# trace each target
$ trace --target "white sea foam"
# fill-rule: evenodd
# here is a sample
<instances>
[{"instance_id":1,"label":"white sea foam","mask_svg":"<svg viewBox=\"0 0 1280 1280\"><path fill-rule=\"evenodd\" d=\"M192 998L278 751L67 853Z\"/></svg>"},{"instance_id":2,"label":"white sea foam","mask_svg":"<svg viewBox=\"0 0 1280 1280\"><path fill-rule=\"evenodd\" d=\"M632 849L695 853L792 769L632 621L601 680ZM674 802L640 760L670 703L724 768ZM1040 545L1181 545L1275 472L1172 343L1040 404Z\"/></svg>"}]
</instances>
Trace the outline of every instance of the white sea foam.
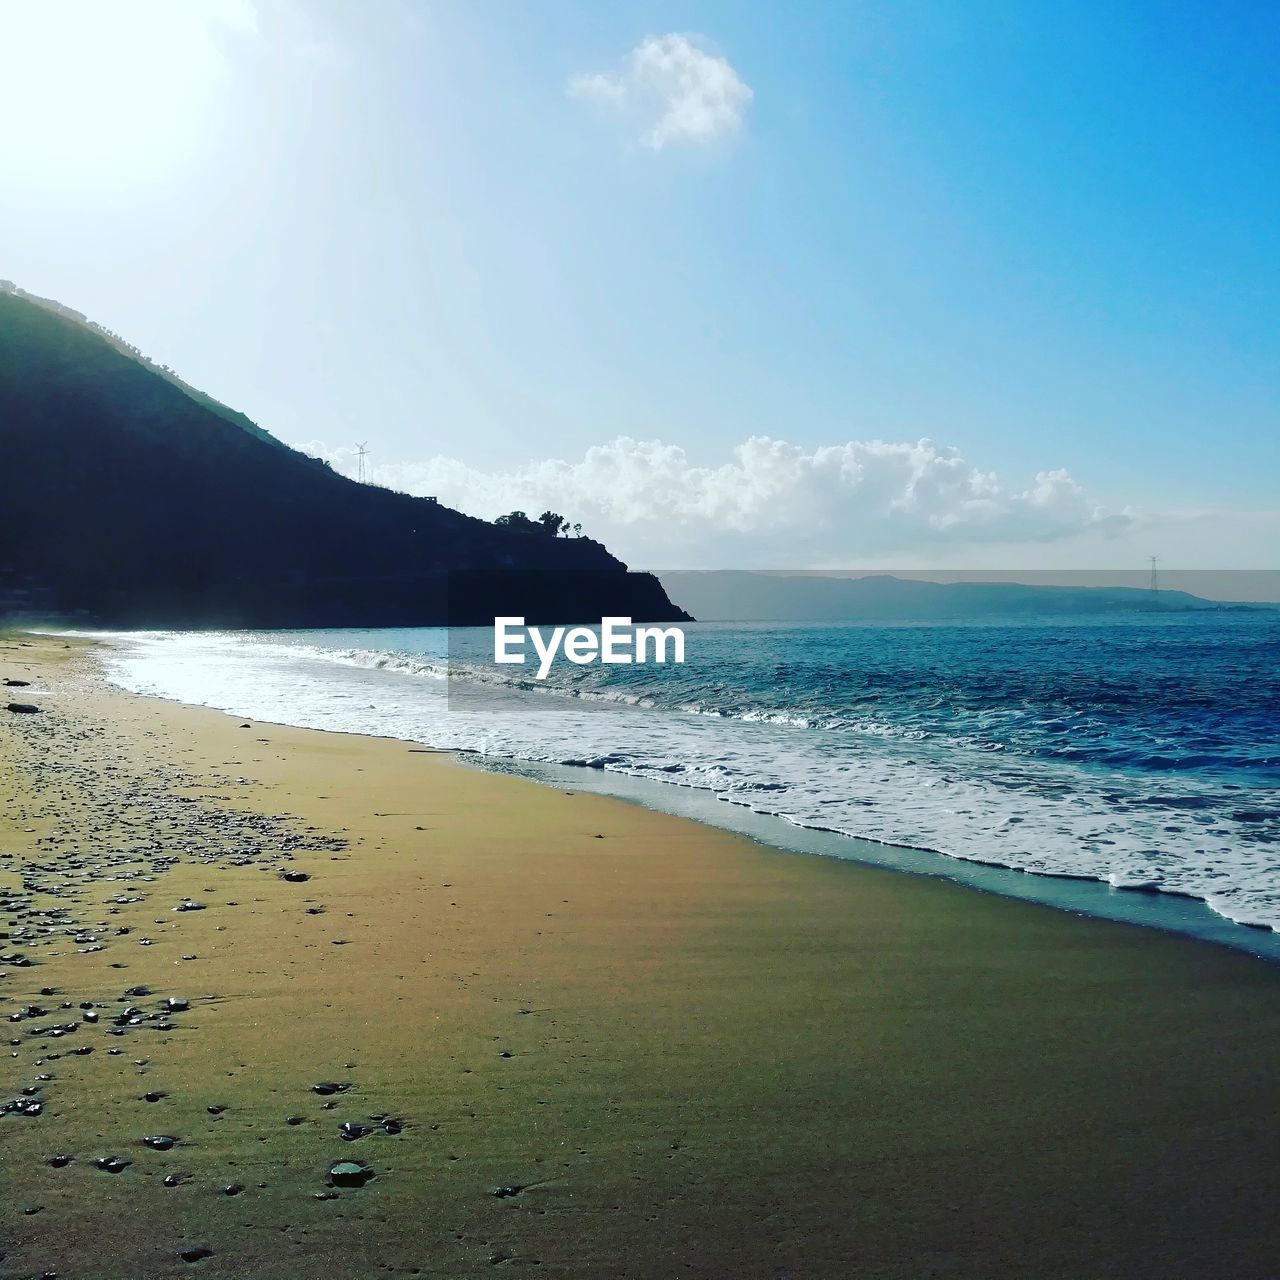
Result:
<instances>
[{"instance_id":1,"label":"white sea foam","mask_svg":"<svg viewBox=\"0 0 1280 1280\"><path fill-rule=\"evenodd\" d=\"M636 690L566 688L533 691L531 683L497 677L478 663L463 666L467 679L450 681L446 637L419 642L428 653L399 653L364 645L230 633L134 633L103 652L109 678L132 690L220 708L254 719L394 737L506 758L584 765L712 792L724 801L785 818L795 824L1042 874L1087 877L1135 892L1160 890L1201 898L1220 915L1240 923L1280 928L1280 881L1275 848L1221 814L1219 788L1192 775L1178 777L1178 796L1161 802L1150 779L1085 768L1060 760L1023 760L972 733L939 741L921 731L866 717L825 717L773 708L739 709L727 717L697 698L658 710Z\"/></svg>"}]
</instances>

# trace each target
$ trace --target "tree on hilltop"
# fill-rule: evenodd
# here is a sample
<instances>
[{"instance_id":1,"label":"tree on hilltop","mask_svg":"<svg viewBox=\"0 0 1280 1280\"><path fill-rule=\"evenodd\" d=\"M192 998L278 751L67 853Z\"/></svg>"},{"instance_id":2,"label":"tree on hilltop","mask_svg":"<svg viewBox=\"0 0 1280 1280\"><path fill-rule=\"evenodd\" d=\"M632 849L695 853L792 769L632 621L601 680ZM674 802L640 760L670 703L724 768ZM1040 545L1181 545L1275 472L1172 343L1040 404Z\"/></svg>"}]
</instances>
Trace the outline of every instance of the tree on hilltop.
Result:
<instances>
[{"instance_id":1,"label":"tree on hilltop","mask_svg":"<svg viewBox=\"0 0 1280 1280\"><path fill-rule=\"evenodd\" d=\"M500 526L528 532L540 532L555 537L561 534L568 535L571 530L581 536L581 524L572 525L569 520L558 513L547 509L535 519L529 517L523 510L515 510L496 519L494 523Z\"/></svg>"}]
</instances>

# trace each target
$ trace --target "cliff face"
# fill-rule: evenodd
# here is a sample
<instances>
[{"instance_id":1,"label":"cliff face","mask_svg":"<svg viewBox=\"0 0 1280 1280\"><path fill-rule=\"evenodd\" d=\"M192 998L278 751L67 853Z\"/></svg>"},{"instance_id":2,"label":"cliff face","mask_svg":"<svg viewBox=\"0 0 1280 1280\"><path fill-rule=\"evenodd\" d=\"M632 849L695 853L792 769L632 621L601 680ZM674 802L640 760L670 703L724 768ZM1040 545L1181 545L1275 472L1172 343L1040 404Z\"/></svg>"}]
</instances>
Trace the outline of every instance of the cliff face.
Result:
<instances>
[{"instance_id":1,"label":"cliff face","mask_svg":"<svg viewBox=\"0 0 1280 1280\"><path fill-rule=\"evenodd\" d=\"M418 625L488 625L496 614L522 614L532 622L591 621L612 613L651 621L684 619L652 575L632 574L599 543L499 527L422 499L356 483L271 438L247 420L142 360L68 311L0 290L0 456L4 463L0 512L0 607L28 603L47 612L77 613L103 625L262 627Z\"/></svg>"}]
</instances>

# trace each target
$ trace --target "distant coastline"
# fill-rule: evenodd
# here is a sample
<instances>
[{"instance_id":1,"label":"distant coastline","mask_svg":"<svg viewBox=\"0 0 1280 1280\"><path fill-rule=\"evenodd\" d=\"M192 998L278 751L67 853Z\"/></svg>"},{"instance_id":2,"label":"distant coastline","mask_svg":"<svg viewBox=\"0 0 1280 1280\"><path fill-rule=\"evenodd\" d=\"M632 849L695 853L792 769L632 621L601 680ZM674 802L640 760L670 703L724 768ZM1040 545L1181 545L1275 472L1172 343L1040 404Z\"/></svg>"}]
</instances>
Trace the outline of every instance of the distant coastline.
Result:
<instances>
[{"instance_id":1,"label":"distant coastline","mask_svg":"<svg viewBox=\"0 0 1280 1280\"><path fill-rule=\"evenodd\" d=\"M660 571L658 575L669 593L702 621L933 621L1140 614L1192 612L1252 612L1278 609L1280 603L1210 599L1179 589L1154 589L1125 585L1126 573L1063 572L1055 584L1021 582L1012 571L1005 581L968 580L954 571L901 576L891 572L753 571ZM1271 575L1250 574L1251 582L1269 577L1280 599L1280 572ZM1231 571L1211 575L1225 589L1231 588Z\"/></svg>"}]
</instances>

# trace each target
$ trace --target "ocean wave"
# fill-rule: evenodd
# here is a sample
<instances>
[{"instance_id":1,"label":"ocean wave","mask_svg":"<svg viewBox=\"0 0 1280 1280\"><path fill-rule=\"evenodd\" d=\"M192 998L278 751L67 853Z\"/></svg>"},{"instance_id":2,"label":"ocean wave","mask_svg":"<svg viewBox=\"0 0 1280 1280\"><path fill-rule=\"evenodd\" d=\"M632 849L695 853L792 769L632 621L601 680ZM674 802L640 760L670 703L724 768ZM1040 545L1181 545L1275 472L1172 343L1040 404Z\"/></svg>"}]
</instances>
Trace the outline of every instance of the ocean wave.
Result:
<instances>
[{"instance_id":1,"label":"ocean wave","mask_svg":"<svg viewBox=\"0 0 1280 1280\"><path fill-rule=\"evenodd\" d=\"M124 686L263 719L398 737L489 756L574 765L710 792L718 799L807 828L1033 874L1099 881L1120 893L1160 893L1197 898L1226 919L1256 928L1280 926L1280 796L1264 763L1275 756L1258 738L1275 728L1251 701L1273 693L1274 672L1241 663L1248 693L1190 670L1181 685L1218 683L1224 690L1216 720L1208 723L1200 696L1188 722L1177 704L1128 699L1128 710L1043 706L1028 697L1037 682L1025 671L1014 671L1006 683L1026 704L967 710L975 695L953 671L943 680L921 672L879 681L893 692L869 698L859 665L877 657L868 646L848 655L848 689L839 703L829 662L805 691L793 660L783 688L770 685L782 663L744 663L744 645L764 646L759 634L724 639L716 661L661 676L572 671L545 686L448 655L438 634L430 652L412 652L413 634L381 647L349 633L274 635L148 633L127 638L104 655L112 678ZM1005 639L1006 661L1041 662L1041 655L1015 635ZM1072 652L1077 663L1116 662L1085 636ZM940 639L918 659L937 667L946 642ZM1056 699L1062 680L1051 671L1043 682ZM825 631L801 642L832 647ZM949 708L943 687L958 688ZM979 683L996 683L986 667Z\"/></svg>"}]
</instances>

